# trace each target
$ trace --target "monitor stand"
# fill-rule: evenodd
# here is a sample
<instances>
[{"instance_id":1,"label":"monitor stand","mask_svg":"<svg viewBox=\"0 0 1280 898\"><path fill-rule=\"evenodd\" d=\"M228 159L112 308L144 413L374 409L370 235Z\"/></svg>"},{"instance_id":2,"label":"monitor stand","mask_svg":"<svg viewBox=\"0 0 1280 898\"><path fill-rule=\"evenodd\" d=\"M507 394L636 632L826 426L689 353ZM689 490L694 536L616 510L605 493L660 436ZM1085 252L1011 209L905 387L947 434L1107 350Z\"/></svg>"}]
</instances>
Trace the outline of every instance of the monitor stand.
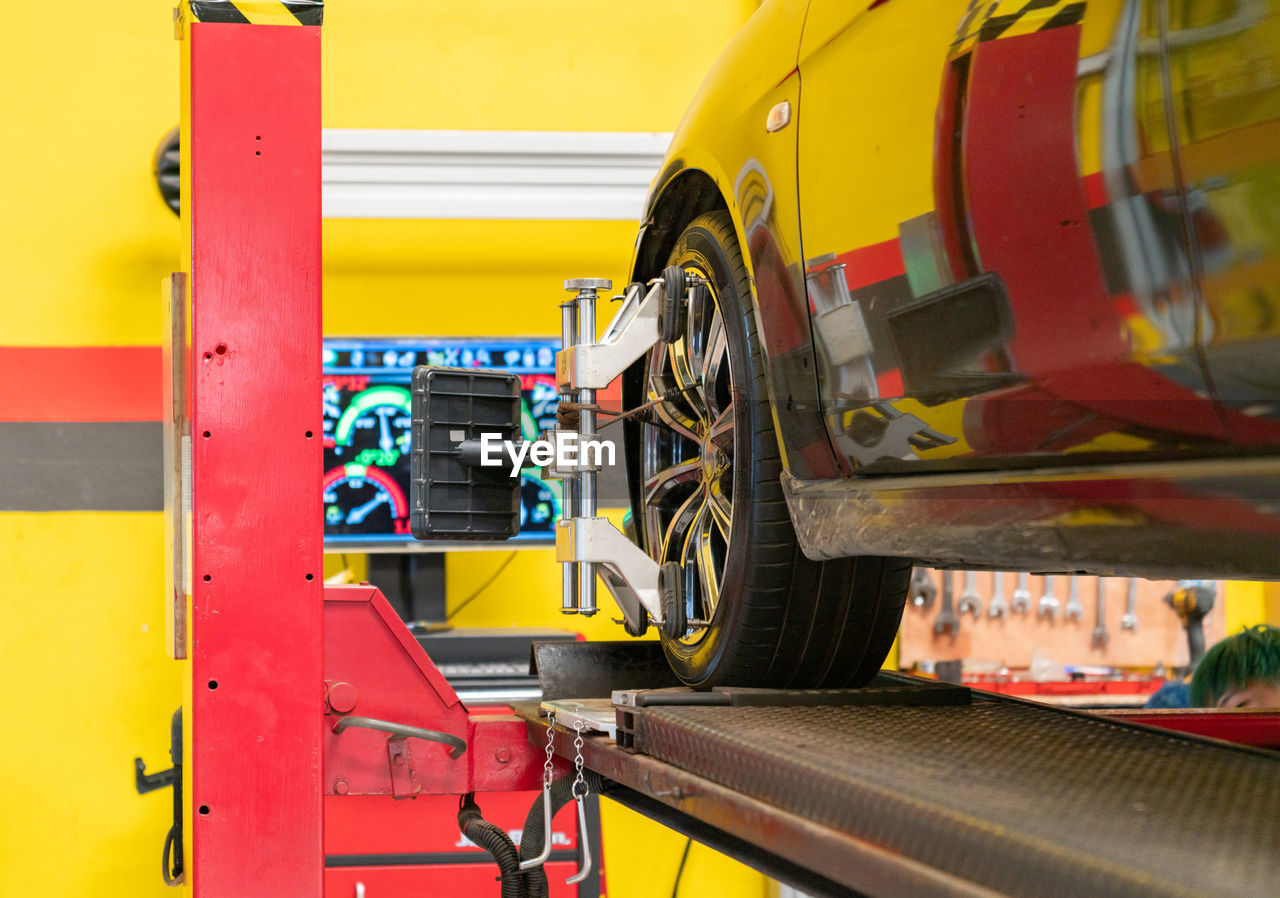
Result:
<instances>
[{"instance_id":1,"label":"monitor stand","mask_svg":"<svg viewBox=\"0 0 1280 898\"><path fill-rule=\"evenodd\" d=\"M430 624L444 625L447 617L445 584L445 553L431 552L413 553L369 553L368 558L368 581L379 589L399 616L408 623L424 622Z\"/></svg>"}]
</instances>

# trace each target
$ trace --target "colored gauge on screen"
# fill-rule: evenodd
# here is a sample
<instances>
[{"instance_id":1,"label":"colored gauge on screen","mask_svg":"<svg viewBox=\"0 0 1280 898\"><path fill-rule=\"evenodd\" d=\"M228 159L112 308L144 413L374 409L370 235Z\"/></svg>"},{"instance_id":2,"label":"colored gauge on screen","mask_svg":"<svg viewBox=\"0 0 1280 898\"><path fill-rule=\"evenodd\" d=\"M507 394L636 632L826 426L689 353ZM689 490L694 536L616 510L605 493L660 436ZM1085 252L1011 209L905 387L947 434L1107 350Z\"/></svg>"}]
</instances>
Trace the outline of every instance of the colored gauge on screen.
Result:
<instances>
[{"instance_id":1,"label":"colored gauge on screen","mask_svg":"<svg viewBox=\"0 0 1280 898\"><path fill-rule=\"evenodd\" d=\"M367 533L409 533L408 504L403 490L387 472L378 468L352 463L327 471L323 480L323 498L326 529L332 533L358 534Z\"/></svg>"},{"instance_id":2,"label":"colored gauge on screen","mask_svg":"<svg viewBox=\"0 0 1280 898\"><path fill-rule=\"evenodd\" d=\"M559 483L546 483L532 471L539 470L535 468L523 471L521 477L521 534L553 533L561 511L562 502Z\"/></svg>"},{"instance_id":3,"label":"colored gauge on screen","mask_svg":"<svg viewBox=\"0 0 1280 898\"><path fill-rule=\"evenodd\" d=\"M523 394L521 427L523 438L530 440L537 439L541 432L555 429L559 395L554 376L536 374L523 376L521 384Z\"/></svg>"},{"instance_id":4,"label":"colored gauge on screen","mask_svg":"<svg viewBox=\"0 0 1280 898\"><path fill-rule=\"evenodd\" d=\"M383 384L368 388L354 396L338 419L333 431L334 455L359 465L393 466L410 451L411 429L411 395L409 390L400 386Z\"/></svg>"}]
</instances>

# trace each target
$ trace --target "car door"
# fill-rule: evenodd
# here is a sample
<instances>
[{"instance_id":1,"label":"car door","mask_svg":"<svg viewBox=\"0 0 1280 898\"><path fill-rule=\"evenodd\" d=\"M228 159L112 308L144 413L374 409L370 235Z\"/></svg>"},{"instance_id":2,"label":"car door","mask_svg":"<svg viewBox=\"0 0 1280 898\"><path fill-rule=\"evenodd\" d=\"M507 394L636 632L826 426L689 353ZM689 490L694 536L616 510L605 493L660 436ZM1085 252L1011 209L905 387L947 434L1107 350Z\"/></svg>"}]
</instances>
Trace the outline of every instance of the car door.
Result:
<instances>
[{"instance_id":1,"label":"car door","mask_svg":"<svg viewBox=\"0 0 1280 898\"><path fill-rule=\"evenodd\" d=\"M869 472L1062 463L1063 452L1076 462L1197 455L1230 437L1213 403L1202 363L1204 309L1193 286L1176 206L1170 206L1160 171L1143 171L1140 163L1169 144L1159 55L1139 52L1153 25L1153 3L1140 0L969 2L884 0L854 7L839 0L812 0L798 61L804 96L799 118L798 173L805 272L825 419L831 439L852 470Z\"/></svg>"},{"instance_id":2,"label":"car door","mask_svg":"<svg viewBox=\"0 0 1280 898\"><path fill-rule=\"evenodd\" d=\"M1255 449L1280 444L1280 10L1263 0L1173 0L1163 21L1157 21L1154 38L1169 60L1160 73L1174 106L1171 151L1164 167L1177 170L1171 197L1182 217L1198 288L1208 311L1203 325L1208 366L1224 418L1236 445Z\"/></svg>"}]
</instances>

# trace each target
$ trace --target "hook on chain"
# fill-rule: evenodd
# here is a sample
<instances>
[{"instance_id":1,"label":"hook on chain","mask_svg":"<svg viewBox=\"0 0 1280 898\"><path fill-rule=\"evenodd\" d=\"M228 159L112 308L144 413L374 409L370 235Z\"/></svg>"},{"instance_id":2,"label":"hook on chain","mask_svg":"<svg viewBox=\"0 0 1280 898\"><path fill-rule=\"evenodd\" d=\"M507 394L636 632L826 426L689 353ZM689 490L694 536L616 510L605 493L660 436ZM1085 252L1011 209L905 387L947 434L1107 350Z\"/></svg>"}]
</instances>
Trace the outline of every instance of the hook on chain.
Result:
<instances>
[{"instance_id":1,"label":"hook on chain","mask_svg":"<svg viewBox=\"0 0 1280 898\"><path fill-rule=\"evenodd\" d=\"M580 719L575 721L574 764L576 775L570 791L576 803L580 837L580 844L583 861L579 871L566 879L566 885L573 885L584 881L590 874L593 867L588 824L586 815L585 800L589 793L589 788L584 777L583 736L584 722Z\"/></svg>"}]
</instances>

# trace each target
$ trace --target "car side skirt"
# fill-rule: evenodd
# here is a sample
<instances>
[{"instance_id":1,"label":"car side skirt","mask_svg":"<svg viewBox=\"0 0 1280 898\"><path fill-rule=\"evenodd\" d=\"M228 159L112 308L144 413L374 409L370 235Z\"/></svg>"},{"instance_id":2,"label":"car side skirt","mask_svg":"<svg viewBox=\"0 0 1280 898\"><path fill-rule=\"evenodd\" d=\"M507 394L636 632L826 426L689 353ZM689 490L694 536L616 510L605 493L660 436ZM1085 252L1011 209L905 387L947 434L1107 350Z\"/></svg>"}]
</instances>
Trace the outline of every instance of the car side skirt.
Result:
<instances>
[{"instance_id":1,"label":"car side skirt","mask_svg":"<svg viewBox=\"0 0 1280 898\"><path fill-rule=\"evenodd\" d=\"M804 482L785 472L781 481L803 553L814 560L852 555L906 556L933 567L1170 578L1280 579L1280 456L1063 467L997 472L985 471L909 476L858 477Z\"/></svg>"}]
</instances>

